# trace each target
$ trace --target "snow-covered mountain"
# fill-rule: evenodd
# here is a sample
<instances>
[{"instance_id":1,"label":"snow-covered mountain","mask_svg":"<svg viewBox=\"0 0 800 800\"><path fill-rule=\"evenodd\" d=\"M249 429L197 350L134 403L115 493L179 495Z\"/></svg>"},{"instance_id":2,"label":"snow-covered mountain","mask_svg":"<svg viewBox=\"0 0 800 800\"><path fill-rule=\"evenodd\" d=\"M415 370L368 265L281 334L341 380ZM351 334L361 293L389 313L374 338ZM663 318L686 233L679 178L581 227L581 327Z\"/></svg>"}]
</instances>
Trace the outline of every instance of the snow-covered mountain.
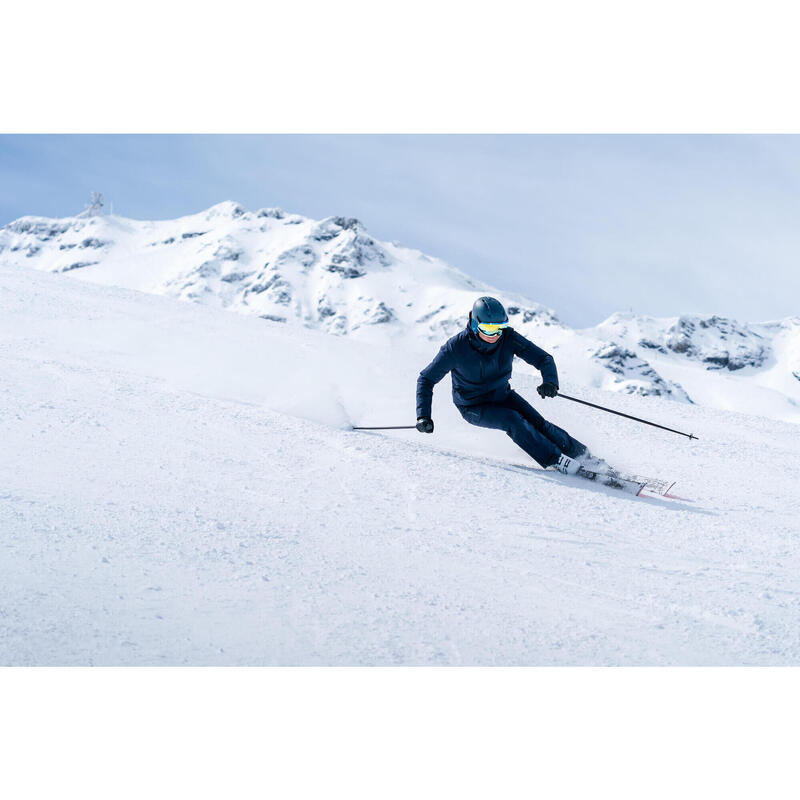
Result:
<instances>
[{"instance_id":1,"label":"snow-covered mountain","mask_svg":"<svg viewBox=\"0 0 800 800\"><path fill-rule=\"evenodd\" d=\"M489 292L504 301L515 328L556 355L563 384L597 387L620 393L662 397L800 422L800 317L759 324L744 324L717 316L688 315L670 319L657 319L630 314L616 314L596 327L576 331L561 323L553 311L529 299L470 278L445 262L399 244L376 241L355 218L331 217L318 221L273 208L250 211L233 202L223 202L201 213L167 221L142 221L91 213L63 219L24 217L0 228L0 263L63 273L92 282L139 290L252 314L290 329L311 328L342 336L386 340L407 336L430 344L431 356L438 343L462 328L475 296Z\"/></svg>"},{"instance_id":2,"label":"snow-covered mountain","mask_svg":"<svg viewBox=\"0 0 800 800\"><path fill-rule=\"evenodd\" d=\"M377 242L356 218L332 217L317 221L273 208L250 212L233 202L223 202L204 212L171 221L139 221L113 216L85 216L56 220L33 217L18 219L0 230L0 258L3 262L35 267L52 272L68 272L92 282L116 285L258 315L266 320L315 328L334 334L352 334L366 327L385 326L430 337L457 331L464 323L465 307L483 286L441 261L400 245ZM526 322L538 317L552 322L552 314L533 302L514 310Z\"/></svg>"},{"instance_id":3,"label":"snow-covered mountain","mask_svg":"<svg viewBox=\"0 0 800 800\"><path fill-rule=\"evenodd\" d=\"M618 371L618 387L627 392L658 395L659 378L666 382L668 388L660 394L722 409L742 411L800 423L800 317L755 324L745 324L719 316L684 315L677 318L660 319L638 315L617 313L599 325L581 334L609 342L605 350L595 353L594 358L608 358L608 368ZM642 368L653 371L645 375L645 388L640 389L632 377Z\"/></svg>"}]
</instances>

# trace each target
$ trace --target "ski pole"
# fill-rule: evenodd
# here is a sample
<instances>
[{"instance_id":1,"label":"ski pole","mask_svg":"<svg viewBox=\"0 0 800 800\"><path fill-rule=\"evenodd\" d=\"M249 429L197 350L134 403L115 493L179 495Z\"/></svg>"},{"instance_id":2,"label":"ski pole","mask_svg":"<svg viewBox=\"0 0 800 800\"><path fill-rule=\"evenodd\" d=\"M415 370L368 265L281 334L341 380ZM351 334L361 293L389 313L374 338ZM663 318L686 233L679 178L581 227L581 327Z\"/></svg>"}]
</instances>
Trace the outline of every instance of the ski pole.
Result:
<instances>
[{"instance_id":1,"label":"ski pole","mask_svg":"<svg viewBox=\"0 0 800 800\"><path fill-rule=\"evenodd\" d=\"M595 408L623 417L637 421L687 437L690 439L698 439L699 437L679 431L633 416L582 400L558 392L557 396L582 404Z\"/></svg>"},{"instance_id":2,"label":"ski pole","mask_svg":"<svg viewBox=\"0 0 800 800\"><path fill-rule=\"evenodd\" d=\"M408 429L416 429L416 425L406 425L404 426L388 426L366 427L352 426L352 430L385 430Z\"/></svg>"}]
</instances>

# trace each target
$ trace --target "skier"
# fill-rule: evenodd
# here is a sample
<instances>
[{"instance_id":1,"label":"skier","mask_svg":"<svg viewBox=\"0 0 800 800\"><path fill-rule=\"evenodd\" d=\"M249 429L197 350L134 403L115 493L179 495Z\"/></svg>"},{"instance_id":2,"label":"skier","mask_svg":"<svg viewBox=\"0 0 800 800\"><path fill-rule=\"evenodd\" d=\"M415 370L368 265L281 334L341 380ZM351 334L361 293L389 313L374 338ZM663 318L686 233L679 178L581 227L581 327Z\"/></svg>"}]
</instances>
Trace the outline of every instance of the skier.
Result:
<instances>
[{"instance_id":1,"label":"skier","mask_svg":"<svg viewBox=\"0 0 800 800\"><path fill-rule=\"evenodd\" d=\"M536 390L542 399L556 397L559 386L555 361L550 355L510 327L505 309L496 298L482 296L474 302L466 329L449 339L442 347L432 362L419 373L416 394L418 431L432 434L434 427L431 412L433 388L448 372L452 372L452 394L454 403L465 420L473 425L502 430L543 468L552 467L565 474L576 474L584 461L591 458L585 445L545 419L521 396L509 386L514 355L518 356L541 371L543 382Z\"/></svg>"}]
</instances>

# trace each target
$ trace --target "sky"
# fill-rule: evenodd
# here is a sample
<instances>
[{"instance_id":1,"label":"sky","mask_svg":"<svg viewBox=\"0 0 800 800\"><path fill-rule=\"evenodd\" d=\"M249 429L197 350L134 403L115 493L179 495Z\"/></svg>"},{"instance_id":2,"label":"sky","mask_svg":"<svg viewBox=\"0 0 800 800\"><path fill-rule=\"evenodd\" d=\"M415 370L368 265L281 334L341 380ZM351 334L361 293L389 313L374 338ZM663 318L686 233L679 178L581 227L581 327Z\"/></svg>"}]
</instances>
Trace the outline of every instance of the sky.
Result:
<instances>
[{"instance_id":1,"label":"sky","mask_svg":"<svg viewBox=\"0 0 800 800\"><path fill-rule=\"evenodd\" d=\"M139 219L165 219L195 213L224 200L235 200L251 210L272 206L314 218L338 215L358 217L376 239L398 242L444 259L469 275L552 308L564 323L589 328L619 310L666 317L688 313L717 314L752 322L800 315L800 135L367 135L0 135L0 226L24 215L69 216L82 210L91 191L101 191L116 214Z\"/></svg>"}]
</instances>

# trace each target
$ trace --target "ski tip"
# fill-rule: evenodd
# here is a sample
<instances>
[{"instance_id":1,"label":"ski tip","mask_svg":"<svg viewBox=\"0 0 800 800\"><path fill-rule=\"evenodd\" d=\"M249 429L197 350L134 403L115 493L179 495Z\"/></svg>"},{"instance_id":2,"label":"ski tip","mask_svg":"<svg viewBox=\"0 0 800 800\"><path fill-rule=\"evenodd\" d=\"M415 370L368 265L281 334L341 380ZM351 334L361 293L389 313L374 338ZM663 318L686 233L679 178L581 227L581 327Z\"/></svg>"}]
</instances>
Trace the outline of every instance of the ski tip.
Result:
<instances>
[{"instance_id":1,"label":"ski tip","mask_svg":"<svg viewBox=\"0 0 800 800\"><path fill-rule=\"evenodd\" d=\"M688 503L692 503L696 502L693 499L681 496L675 495L671 493L666 493L668 494L661 495L667 499L674 500Z\"/></svg>"}]
</instances>

